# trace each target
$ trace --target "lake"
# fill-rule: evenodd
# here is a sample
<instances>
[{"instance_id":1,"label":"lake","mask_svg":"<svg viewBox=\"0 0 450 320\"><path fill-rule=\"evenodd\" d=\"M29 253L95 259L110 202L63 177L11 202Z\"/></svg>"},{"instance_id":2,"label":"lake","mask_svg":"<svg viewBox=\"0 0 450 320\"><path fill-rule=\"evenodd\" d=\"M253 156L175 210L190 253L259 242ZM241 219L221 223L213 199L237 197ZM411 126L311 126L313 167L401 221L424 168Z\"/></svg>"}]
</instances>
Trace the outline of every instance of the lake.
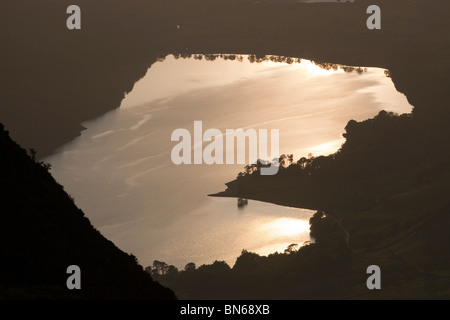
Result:
<instances>
[{"instance_id":1,"label":"lake","mask_svg":"<svg viewBox=\"0 0 450 320\"><path fill-rule=\"evenodd\" d=\"M253 56L241 55L216 56L208 55L197 55L187 58L170 55L152 65L144 76L125 97L118 108L82 125L86 128L79 137L61 147L56 153L43 160L52 163L52 174L61 183L97 229L121 249L136 256L143 266L151 265L154 259L183 268L187 262L194 262L198 265L222 259L232 266L243 248L263 255L283 250L292 243L300 244L310 240L308 221L314 211L285 207L251 200L245 207L238 208L236 199L207 197L206 195L224 190L226 182L233 180L243 168L243 164L227 165L174 165L171 160L171 150L177 143L170 140L174 129L185 128L192 132L194 120L202 120L204 128L216 128L220 130L244 128L265 129L279 129L280 153L293 153L295 160L308 154L325 155L336 152L344 141L342 134L348 121L352 119L359 121L373 117L381 110L408 114L412 109L405 96L397 91L383 68L352 68L341 66L317 66L311 61L291 58L267 57L259 60Z\"/></svg>"}]
</instances>

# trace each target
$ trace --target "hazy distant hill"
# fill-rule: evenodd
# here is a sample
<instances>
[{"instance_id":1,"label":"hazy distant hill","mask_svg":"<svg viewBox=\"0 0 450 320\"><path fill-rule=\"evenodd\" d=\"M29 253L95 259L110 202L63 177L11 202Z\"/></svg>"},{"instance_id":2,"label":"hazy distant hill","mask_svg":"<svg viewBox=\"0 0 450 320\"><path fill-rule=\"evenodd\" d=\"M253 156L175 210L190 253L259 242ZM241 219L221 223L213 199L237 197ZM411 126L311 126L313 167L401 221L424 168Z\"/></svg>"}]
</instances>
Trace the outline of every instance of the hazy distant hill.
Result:
<instances>
[{"instance_id":1,"label":"hazy distant hill","mask_svg":"<svg viewBox=\"0 0 450 320\"><path fill-rule=\"evenodd\" d=\"M119 106L124 94L132 89L135 82L145 75L148 67L160 56L170 53L228 53L281 55L347 65L374 66L390 69L393 81L399 91L405 93L412 105L417 106L424 98L422 91L427 90L428 108L419 111L433 116L431 111L441 112L445 110L442 103L446 96L445 90L439 90L438 85L445 86L447 81L448 53L444 42L448 42L449 20L442 14L450 10L450 2L443 0L428 1L400 0L359 0L352 3L319 3L313 4L271 1L237 0L166 0L162 1L150 0L77 0L82 16L82 30L70 31L66 28L66 8L73 3L67 0L4 1L0 14L2 47L0 54L0 81L2 89L0 119L14 135L15 140L26 148L37 148L40 157L47 155L80 133L82 122L99 116ZM371 31L366 28L367 5L378 4L382 10L382 30ZM409 75L413 69L415 77Z\"/></svg>"},{"instance_id":2,"label":"hazy distant hill","mask_svg":"<svg viewBox=\"0 0 450 320\"><path fill-rule=\"evenodd\" d=\"M447 204L449 185L448 146L450 109L448 105L450 26L446 13L450 10L450 1L376 0L360 0L343 5L331 4L259 3L252 0L191 0L128 0L81 0L83 30L70 33L65 27L65 9L72 2L60 0L22 1L6 1L2 6L0 36L2 40L0 84L2 89L0 119L22 146L37 148L41 156L77 135L81 131L80 123L119 106L122 97L145 72L158 55L169 53L242 53L283 55L348 65L387 67L397 89L405 94L414 108L414 116L349 125L351 147L344 162L366 159L372 162L357 161L363 164L377 181L369 185L366 181L351 185L355 192L344 222L350 232L352 244L357 244L357 266L366 266L387 259L387 280L401 281L403 291L415 297L449 296L448 226L450 222ZM1 296L65 296L66 267L77 263L82 269L82 297L172 297L171 293L154 284L130 256L122 252L98 233L41 165L35 163L0 130L0 244L2 259L0 270ZM370 31L365 27L366 7L377 3L382 9L382 30ZM348 189L324 180L323 187L344 192ZM385 167L390 170L386 180L379 174ZM393 296L398 297L398 286L391 286ZM384 165L394 158L397 168ZM351 180L347 174L342 181L346 187ZM356 296L365 297L363 284ZM301 193L302 198L314 201L307 193ZM397 171L404 163L408 165L408 170ZM365 270L357 268L357 274L365 276ZM281 198L293 193L279 192ZM353 180L367 178L353 175ZM5 289L6 285L20 289ZM285 198L275 200L286 203ZM262 189L264 184L254 184Z\"/></svg>"},{"instance_id":3,"label":"hazy distant hill","mask_svg":"<svg viewBox=\"0 0 450 320\"><path fill-rule=\"evenodd\" d=\"M49 173L45 164L36 162L27 152L10 139L8 134L0 123L0 253L1 257L0 272L0 298L41 299L73 298L102 299L174 299L174 293L153 281L137 262L135 257L121 251L110 241L105 238L94 228L81 210L76 207L71 198ZM69 265L78 265L81 269L81 290L67 290L66 281L69 276L66 272Z\"/></svg>"}]
</instances>

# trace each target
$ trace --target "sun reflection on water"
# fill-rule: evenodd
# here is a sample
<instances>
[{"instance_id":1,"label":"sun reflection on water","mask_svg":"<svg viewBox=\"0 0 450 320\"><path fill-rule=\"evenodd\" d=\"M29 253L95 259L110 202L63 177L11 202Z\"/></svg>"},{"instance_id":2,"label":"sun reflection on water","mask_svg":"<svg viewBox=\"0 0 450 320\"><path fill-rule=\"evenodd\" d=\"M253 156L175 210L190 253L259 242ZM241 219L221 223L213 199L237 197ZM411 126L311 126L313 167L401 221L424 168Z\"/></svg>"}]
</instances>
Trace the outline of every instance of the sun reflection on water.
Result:
<instances>
[{"instance_id":1,"label":"sun reflection on water","mask_svg":"<svg viewBox=\"0 0 450 320\"><path fill-rule=\"evenodd\" d=\"M303 234L304 233L309 232L309 228L310 226L308 221L306 220L292 218L282 217L284 218L279 218L267 223L263 224L261 227L262 231L269 233L273 238L277 238L290 237Z\"/></svg>"}]
</instances>

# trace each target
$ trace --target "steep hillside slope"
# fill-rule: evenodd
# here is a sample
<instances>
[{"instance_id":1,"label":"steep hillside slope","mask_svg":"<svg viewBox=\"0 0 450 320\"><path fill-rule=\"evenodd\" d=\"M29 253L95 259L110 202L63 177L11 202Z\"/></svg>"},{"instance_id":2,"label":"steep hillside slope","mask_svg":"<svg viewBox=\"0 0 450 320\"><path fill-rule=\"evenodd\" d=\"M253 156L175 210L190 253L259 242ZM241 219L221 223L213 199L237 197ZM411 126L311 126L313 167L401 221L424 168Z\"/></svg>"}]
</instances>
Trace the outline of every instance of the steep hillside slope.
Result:
<instances>
[{"instance_id":1,"label":"steep hillside slope","mask_svg":"<svg viewBox=\"0 0 450 320\"><path fill-rule=\"evenodd\" d=\"M77 208L72 199L48 172L48 166L37 161L11 139L0 123L0 253L1 257L0 272L0 298L55 298L110 299L174 299L173 293L152 280L137 262L135 257L121 251L110 241L105 238L94 228L81 210ZM69 265L78 265L81 270L81 290L67 290L66 281L69 276L66 272Z\"/></svg>"}]
</instances>

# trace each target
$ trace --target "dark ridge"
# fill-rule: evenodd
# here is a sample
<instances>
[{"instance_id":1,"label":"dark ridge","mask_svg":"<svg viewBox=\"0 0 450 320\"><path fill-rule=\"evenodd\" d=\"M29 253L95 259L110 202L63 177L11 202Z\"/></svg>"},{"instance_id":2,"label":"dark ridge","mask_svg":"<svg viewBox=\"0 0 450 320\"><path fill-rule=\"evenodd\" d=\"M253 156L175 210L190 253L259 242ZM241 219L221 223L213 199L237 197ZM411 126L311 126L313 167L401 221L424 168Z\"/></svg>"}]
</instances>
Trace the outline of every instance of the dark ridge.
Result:
<instances>
[{"instance_id":1,"label":"dark ridge","mask_svg":"<svg viewBox=\"0 0 450 320\"><path fill-rule=\"evenodd\" d=\"M132 90L134 84L158 58L170 53L217 53L271 55L306 58L310 60L355 66L380 67L389 69L396 88L405 94L419 116L430 121L446 123L447 118L435 116L447 112L448 54L449 20L441 16L450 9L450 2L443 0L428 1L400 0L358 0L351 4L323 3L310 4L300 3L259 2L252 0L167 0L163 1L149 0L77 0L82 12L82 30L72 32L66 29L66 9L72 2L64 0L19 1L5 1L0 17L5 27L0 28L0 36L4 49L0 53L2 93L0 119L14 135L15 140L26 148L37 148L39 157L47 156L60 146L78 135L83 128L80 124L119 107L125 92ZM366 9L371 3L382 7L382 30L370 31L366 28Z\"/></svg>"},{"instance_id":2,"label":"dark ridge","mask_svg":"<svg viewBox=\"0 0 450 320\"><path fill-rule=\"evenodd\" d=\"M0 266L0 299L150 299L175 299L173 292L153 281L138 263L136 258L118 249L112 242L105 238L93 226L81 210L74 204L73 200L54 179L49 172L49 164L36 161L34 151L30 155L9 137L9 134L0 123L0 249L2 262ZM81 290L68 290L66 286L67 279L70 275L66 273L69 265L78 265L81 270Z\"/></svg>"}]
</instances>

